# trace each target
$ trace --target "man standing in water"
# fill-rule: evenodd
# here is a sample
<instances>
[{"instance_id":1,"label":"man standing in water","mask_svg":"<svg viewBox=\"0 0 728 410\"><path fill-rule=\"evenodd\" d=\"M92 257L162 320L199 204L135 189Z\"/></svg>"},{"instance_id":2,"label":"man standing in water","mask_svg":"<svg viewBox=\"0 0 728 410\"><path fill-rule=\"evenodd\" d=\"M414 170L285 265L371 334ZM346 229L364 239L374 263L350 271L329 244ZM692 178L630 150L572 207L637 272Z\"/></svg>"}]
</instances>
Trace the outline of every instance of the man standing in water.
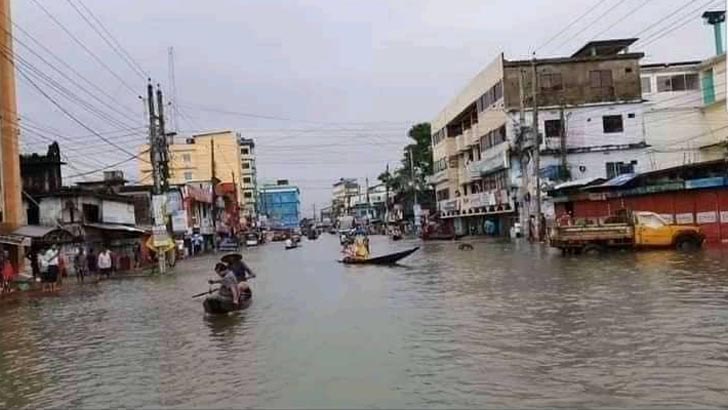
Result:
<instances>
[{"instance_id":1,"label":"man standing in water","mask_svg":"<svg viewBox=\"0 0 728 410\"><path fill-rule=\"evenodd\" d=\"M78 248L78 251L74 258L74 269L77 281L78 283L83 283L85 278L88 267L87 255L83 246Z\"/></svg>"},{"instance_id":2,"label":"man standing in water","mask_svg":"<svg viewBox=\"0 0 728 410\"><path fill-rule=\"evenodd\" d=\"M98 255L97 259L97 263L99 271L99 276L104 275L107 279L110 278L112 266L112 258L110 250L106 246L103 251Z\"/></svg>"},{"instance_id":3,"label":"man standing in water","mask_svg":"<svg viewBox=\"0 0 728 410\"><path fill-rule=\"evenodd\" d=\"M46 291L55 292L57 288L57 284L59 279L59 256L60 252L57 245L53 244L44 254L43 257L47 266L47 270L44 281L43 290Z\"/></svg>"}]
</instances>

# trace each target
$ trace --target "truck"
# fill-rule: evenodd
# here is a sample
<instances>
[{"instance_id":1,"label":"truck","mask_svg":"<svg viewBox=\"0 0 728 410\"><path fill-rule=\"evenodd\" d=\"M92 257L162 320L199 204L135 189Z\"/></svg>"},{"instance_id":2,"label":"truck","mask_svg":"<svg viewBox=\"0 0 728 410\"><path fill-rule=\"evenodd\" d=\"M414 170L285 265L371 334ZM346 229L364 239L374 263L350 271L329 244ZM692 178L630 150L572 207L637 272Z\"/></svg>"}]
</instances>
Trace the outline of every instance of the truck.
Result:
<instances>
[{"instance_id":1,"label":"truck","mask_svg":"<svg viewBox=\"0 0 728 410\"><path fill-rule=\"evenodd\" d=\"M691 250L700 249L706 237L698 226L690 225L680 225L668 223L662 216L653 212L641 211L624 212L619 215L611 216L594 223L574 223L558 224L550 230L550 246L560 249L563 254L573 253L594 254L599 254L611 248L674 248L680 250Z\"/></svg>"}]
</instances>

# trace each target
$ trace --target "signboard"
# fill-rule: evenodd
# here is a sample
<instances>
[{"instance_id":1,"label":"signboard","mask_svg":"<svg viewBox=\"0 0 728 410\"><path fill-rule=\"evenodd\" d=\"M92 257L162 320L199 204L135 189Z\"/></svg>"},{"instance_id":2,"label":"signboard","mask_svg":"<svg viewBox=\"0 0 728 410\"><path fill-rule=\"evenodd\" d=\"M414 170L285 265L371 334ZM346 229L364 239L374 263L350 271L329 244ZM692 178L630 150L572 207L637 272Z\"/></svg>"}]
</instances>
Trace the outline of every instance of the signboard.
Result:
<instances>
[{"instance_id":1,"label":"signboard","mask_svg":"<svg viewBox=\"0 0 728 410\"><path fill-rule=\"evenodd\" d=\"M166 211L166 201L167 199L165 195L153 195L152 200L152 213L155 223L160 223L165 221Z\"/></svg>"},{"instance_id":2,"label":"signboard","mask_svg":"<svg viewBox=\"0 0 728 410\"><path fill-rule=\"evenodd\" d=\"M693 224L694 222L694 217L692 213L680 213L682 214L677 214L675 219L677 224Z\"/></svg>"},{"instance_id":3,"label":"signboard","mask_svg":"<svg viewBox=\"0 0 728 410\"><path fill-rule=\"evenodd\" d=\"M166 193L167 199L166 209L171 215L178 211L184 208L182 196L179 191L171 191Z\"/></svg>"},{"instance_id":4,"label":"signboard","mask_svg":"<svg viewBox=\"0 0 728 410\"><path fill-rule=\"evenodd\" d=\"M444 211L454 211L458 209L458 203L457 199L453 199L451 200L442 201L441 204L441 210Z\"/></svg>"},{"instance_id":5,"label":"signboard","mask_svg":"<svg viewBox=\"0 0 728 410\"><path fill-rule=\"evenodd\" d=\"M414 220L415 226L419 226L421 225L421 221L422 211L421 207L418 203L413 206Z\"/></svg>"},{"instance_id":6,"label":"signboard","mask_svg":"<svg viewBox=\"0 0 728 410\"><path fill-rule=\"evenodd\" d=\"M186 232L188 229L188 225L187 210L181 209L172 213L171 222L172 220L172 228L173 232Z\"/></svg>"},{"instance_id":7,"label":"signboard","mask_svg":"<svg viewBox=\"0 0 728 410\"><path fill-rule=\"evenodd\" d=\"M169 243L170 239L165 225L155 225L152 230L153 232L153 245L156 247L164 247Z\"/></svg>"},{"instance_id":8,"label":"signboard","mask_svg":"<svg viewBox=\"0 0 728 410\"><path fill-rule=\"evenodd\" d=\"M712 211L708 212L701 212L697 213L697 223L700 224L707 224L716 223L717 221L717 216L716 212Z\"/></svg>"},{"instance_id":9,"label":"signboard","mask_svg":"<svg viewBox=\"0 0 728 410\"><path fill-rule=\"evenodd\" d=\"M720 217L721 223L728 223L728 211L721 211L720 213Z\"/></svg>"}]
</instances>

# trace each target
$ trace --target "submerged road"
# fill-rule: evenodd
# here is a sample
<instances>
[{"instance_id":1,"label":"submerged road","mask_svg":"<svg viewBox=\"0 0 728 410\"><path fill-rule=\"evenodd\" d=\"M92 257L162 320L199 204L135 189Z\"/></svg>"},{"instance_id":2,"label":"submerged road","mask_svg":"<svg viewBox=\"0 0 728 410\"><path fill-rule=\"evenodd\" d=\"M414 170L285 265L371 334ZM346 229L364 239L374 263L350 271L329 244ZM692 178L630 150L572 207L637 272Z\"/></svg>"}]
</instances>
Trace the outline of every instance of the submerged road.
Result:
<instances>
[{"instance_id":1,"label":"submerged road","mask_svg":"<svg viewBox=\"0 0 728 410\"><path fill-rule=\"evenodd\" d=\"M522 408L527 407L720 407L728 401L728 255L715 250L694 254L658 252L616 254L603 258L570 258L524 243L474 241L474 251L460 251L454 242L428 243L399 267L345 266L334 261L340 257L337 237L325 234L317 241L303 241L303 248L285 251L279 242L244 251L245 258L259 276L253 281L254 301L248 311L222 318L205 318L200 301L189 297L206 289L215 257L201 257L181 262L172 276L113 280L96 285L67 286L60 295L24 299L12 305L0 305L0 408L13 407L268 407ZM421 244L373 237L374 255Z\"/></svg>"}]
</instances>

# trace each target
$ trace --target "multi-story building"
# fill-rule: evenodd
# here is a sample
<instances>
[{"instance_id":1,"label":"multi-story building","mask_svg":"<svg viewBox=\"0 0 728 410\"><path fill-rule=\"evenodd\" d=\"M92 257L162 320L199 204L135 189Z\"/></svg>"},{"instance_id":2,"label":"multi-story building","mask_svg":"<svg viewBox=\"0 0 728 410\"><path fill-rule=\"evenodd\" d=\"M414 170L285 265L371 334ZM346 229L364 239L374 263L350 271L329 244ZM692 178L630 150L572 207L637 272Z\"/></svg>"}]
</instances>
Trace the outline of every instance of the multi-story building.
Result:
<instances>
[{"instance_id":1,"label":"multi-story building","mask_svg":"<svg viewBox=\"0 0 728 410\"><path fill-rule=\"evenodd\" d=\"M333 184L332 193L332 211L335 217L349 214L352 204L352 199L360 194L360 186L356 179L350 178L341 178Z\"/></svg>"},{"instance_id":2,"label":"multi-story building","mask_svg":"<svg viewBox=\"0 0 728 410\"><path fill-rule=\"evenodd\" d=\"M525 224L531 215L535 217L537 190L545 191L549 185L573 179L606 178L639 170L643 165L639 158L644 155L646 147L643 127L639 61L643 53L631 53L626 50L636 39L590 42L569 57L514 61L507 60L501 55L475 77L457 97L432 121L434 174L428 180L435 188L441 218L452 220L457 233L485 232L486 220L503 236L518 219ZM534 102L539 109L538 125L540 164L538 172L535 167L535 140L533 133ZM541 178L537 187L536 172Z\"/></svg>"},{"instance_id":3,"label":"multi-story building","mask_svg":"<svg viewBox=\"0 0 728 410\"><path fill-rule=\"evenodd\" d=\"M192 182L212 181L214 165L214 177L220 182L235 182L238 203L241 208L247 203L254 204L255 200L254 189L251 191L251 184L254 188L255 163L252 150L254 145L252 140L242 138L239 134L229 130L191 135L182 141L169 144L170 161L169 166L170 177L168 182L172 185L182 185ZM140 171L140 181L144 183L152 183L151 164L146 161L139 161ZM148 150L148 144L141 148L143 153ZM248 153L244 154L246 147Z\"/></svg>"},{"instance_id":4,"label":"multi-story building","mask_svg":"<svg viewBox=\"0 0 728 410\"><path fill-rule=\"evenodd\" d=\"M255 155L255 140L241 137L239 140L240 150L240 166L241 170L240 189L242 196L242 214L248 220L254 220L257 210L256 205L257 175Z\"/></svg>"},{"instance_id":5,"label":"multi-story building","mask_svg":"<svg viewBox=\"0 0 728 410\"><path fill-rule=\"evenodd\" d=\"M274 184L264 184L259 187L259 196L258 201L259 217L265 220L268 226L275 229L293 229L299 227L300 215L300 192L297 186L289 184L289 180L279 180Z\"/></svg>"}]
</instances>

